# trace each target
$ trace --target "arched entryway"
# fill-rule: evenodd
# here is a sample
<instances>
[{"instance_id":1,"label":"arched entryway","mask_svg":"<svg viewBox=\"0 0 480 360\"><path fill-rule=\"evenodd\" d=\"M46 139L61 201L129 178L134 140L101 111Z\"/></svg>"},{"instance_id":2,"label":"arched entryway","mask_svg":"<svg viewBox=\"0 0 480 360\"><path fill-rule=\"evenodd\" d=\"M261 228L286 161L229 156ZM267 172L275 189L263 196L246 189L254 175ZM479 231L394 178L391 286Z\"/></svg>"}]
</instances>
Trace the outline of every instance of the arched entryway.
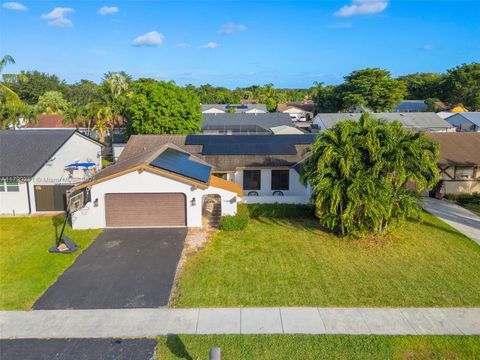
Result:
<instances>
[{"instance_id":1,"label":"arched entryway","mask_svg":"<svg viewBox=\"0 0 480 360\"><path fill-rule=\"evenodd\" d=\"M222 212L221 203L221 199L220 195L216 194L209 194L203 196L202 201L202 209L203 225L208 229L219 229L219 223Z\"/></svg>"}]
</instances>

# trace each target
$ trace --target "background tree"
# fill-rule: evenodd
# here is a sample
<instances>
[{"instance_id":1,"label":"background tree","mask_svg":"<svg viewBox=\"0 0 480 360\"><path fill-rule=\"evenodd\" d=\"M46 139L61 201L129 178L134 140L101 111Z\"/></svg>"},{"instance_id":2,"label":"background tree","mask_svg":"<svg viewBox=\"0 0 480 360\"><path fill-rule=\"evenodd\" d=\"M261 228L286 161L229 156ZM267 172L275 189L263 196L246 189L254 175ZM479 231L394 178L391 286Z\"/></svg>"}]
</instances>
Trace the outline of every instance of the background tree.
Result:
<instances>
[{"instance_id":1,"label":"background tree","mask_svg":"<svg viewBox=\"0 0 480 360\"><path fill-rule=\"evenodd\" d=\"M375 119L369 114L363 114L359 122L348 120L340 122L333 128L319 134L311 150L311 156L305 161L302 173L302 180L312 186L312 200L315 206L315 213L322 225L343 235L349 234L360 235L385 233L393 221L399 223L409 216L419 214L420 208L418 204L419 192L433 187L438 181L437 161L439 152L437 144L421 133L416 133L403 129L399 122L388 123Z\"/></svg>"},{"instance_id":2,"label":"background tree","mask_svg":"<svg viewBox=\"0 0 480 360\"><path fill-rule=\"evenodd\" d=\"M187 90L171 83L149 79L140 79L131 83L131 93L126 111L127 119L128 117L127 128L128 134L186 134L199 132L202 119L199 98Z\"/></svg>"},{"instance_id":3,"label":"background tree","mask_svg":"<svg viewBox=\"0 0 480 360\"><path fill-rule=\"evenodd\" d=\"M407 86L407 92L404 99L417 100L424 100L430 98L441 98L443 93L442 87L443 75L436 73L416 73L414 74L410 74L398 77L398 80L404 81Z\"/></svg>"},{"instance_id":4,"label":"background tree","mask_svg":"<svg viewBox=\"0 0 480 360\"><path fill-rule=\"evenodd\" d=\"M345 77L345 82L341 85L342 98L345 111L350 107L363 106L367 107L375 112L392 111L399 102L403 100L407 89L405 83L396 79L393 79L388 71L376 68L368 68L366 69L354 71L349 75Z\"/></svg>"},{"instance_id":5,"label":"background tree","mask_svg":"<svg viewBox=\"0 0 480 360\"><path fill-rule=\"evenodd\" d=\"M480 108L480 63L473 63L466 65L466 64L448 70L442 85L444 97L442 99L453 105L461 103L472 111L479 110Z\"/></svg>"},{"instance_id":6,"label":"background tree","mask_svg":"<svg viewBox=\"0 0 480 360\"><path fill-rule=\"evenodd\" d=\"M5 76L3 72L7 65L16 63L11 55L6 55L0 59L0 73L2 76L2 82L0 82L0 129L16 126L21 122L28 122L36 118L37 114L34 108L25 104L19 97L17 93L10 88L8 84L5 83ZM7 78L12 79L17 77L12 75Z\"/></svg>"},{"instance_id":7,"label":"background tree","mask_svg":"<svg viewBox=\"0 0 480 360\"><path fill-rule=\"evenodd\" d=\"M41 96L39 98L37 105L39 112L45 114L61 114L65 113L68 109L70 105L68 101L64 97L62 93L57 91L48 91Z\"/></svg>"},{"instance_id":8,"label":"background tree","mask_svg":"<svg viewBox=\"0 0 480 360\"><path fill-rule=\"evenodd\" d=\"M90 103L95 102L99 102L102 98L101 91L101 87L92 81L83 79L76 83L66 85L65 90L65 99L75 106L85 106Z\"/></svg>"},{"instance_id":9,"label":"background tree","mask_svg":"<svg viewBox=\"0 0 480 360\"><path fill-rule=\"evenodd\" d=\"M13 81L9 83L10 88L18 94L21 100L30 105L35 105L43 94L48 91L58 91L65 95L66 89L66 85L64 81L59 79L57 76L37 71L27 71L29 72L22 71Z\"/></svg>"}]
</instances>

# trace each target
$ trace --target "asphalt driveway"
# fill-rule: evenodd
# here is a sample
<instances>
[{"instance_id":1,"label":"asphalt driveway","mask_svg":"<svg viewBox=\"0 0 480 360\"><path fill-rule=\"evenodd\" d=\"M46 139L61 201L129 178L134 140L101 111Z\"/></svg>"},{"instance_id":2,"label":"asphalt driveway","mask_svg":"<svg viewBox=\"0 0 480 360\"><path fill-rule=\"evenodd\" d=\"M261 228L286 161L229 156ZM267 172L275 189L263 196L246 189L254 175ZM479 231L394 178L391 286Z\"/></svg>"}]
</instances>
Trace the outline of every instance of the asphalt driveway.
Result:
<instances>
[{"instance_id":1,"label":"asphalt driveway","mask_svg":"<svg viewBox=\"0 0 480 360\"><path fill-rule=\"evenodd\" d=\"M37 301L33 304L33 309L97 309L120 308L151 308L167 305L173 283L177 265L181 254L187 230L182 228L143 228L141 229L106 229L97 238Z\"/></svg>"}]
</instances>

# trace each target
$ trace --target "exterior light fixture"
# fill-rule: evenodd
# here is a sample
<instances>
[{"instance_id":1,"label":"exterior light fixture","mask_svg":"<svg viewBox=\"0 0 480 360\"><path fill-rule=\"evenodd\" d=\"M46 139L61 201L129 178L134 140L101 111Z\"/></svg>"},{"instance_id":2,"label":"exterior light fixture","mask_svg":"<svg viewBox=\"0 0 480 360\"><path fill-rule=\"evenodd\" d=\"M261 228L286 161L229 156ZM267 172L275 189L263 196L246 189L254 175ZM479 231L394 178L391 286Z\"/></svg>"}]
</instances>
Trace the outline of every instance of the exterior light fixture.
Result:
<instances>
[{"instance_id":1,"label":"exterior light fixture","mask_svg":"<svg viewBox=\"0 0 480 360\"><path fill-rule=\"evenodd\" d=\"M98 207L98 199L97 197L94 201L93 205L94 207Z\"/></svg>"},{"instance_id":2,"label":"exterior light fixture","mask_svg":"<svg viewBox=\"0 0 480 360\"><path fill-rule=\"evenodd\" d=\"M196 206L196 199L197 198L193 197L190 202L191 204L191 206Z\"/></svg>"}]
</instances>

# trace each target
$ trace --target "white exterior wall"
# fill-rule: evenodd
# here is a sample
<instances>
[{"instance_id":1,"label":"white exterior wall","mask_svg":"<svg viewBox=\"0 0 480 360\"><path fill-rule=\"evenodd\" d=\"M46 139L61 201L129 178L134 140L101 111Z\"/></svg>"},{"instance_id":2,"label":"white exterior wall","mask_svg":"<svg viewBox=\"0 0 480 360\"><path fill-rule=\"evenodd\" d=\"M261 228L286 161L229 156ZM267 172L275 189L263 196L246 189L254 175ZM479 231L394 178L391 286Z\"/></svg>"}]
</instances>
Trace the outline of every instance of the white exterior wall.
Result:
<instances>
[{"instance_id":1,"label":"white exterior wall","mask_svg":"<svg viewBox=\"0 0 480 360\"><path fill-rule=\"evenodd\" d=\"M321 119L319 114L313 118L312 124L317 125L319 130L326 130L326 128Z\"/></svg>"},{"instance_id":2,"label":"white exterior wall","mask_svg":"<svg viewBox=\"0 0 480 360\"><path fill-rule=\"evenodd\" d=\"M123 144L114 144L112 145L114 161L115 160L116 162L125 148L126 146L126 144L121 143Z\"/></svg>"},{"instance_id":3,"label":"white exterior wall","mask_svg":"<svg viewBox=\"0 0 480 360\"><path fill-rule=\"evenodd\" d=\"M309 187L305 187L300 181L300 177L297 171L293 169L289 169L289 190L281 190L284 194L284 196L273 196L274 190L271 189L271 171L277 169L261 169L261 190L254 190L244 189L244 196L241 202L250 203L308 203L310 199L310 191ZM240 170L235 173L233 180L243 188L243 170ZM249 191L256 191L260 196L247 196Z\"/></svg>"},{"instance_id":4,"label":"white exterior wall","mask_svg":"<svg viewBox=\"0 0 480 360\"><path fill-rule=\"evenodd\" d=\"M102 228L106 227L105 213L105 194L114 193L180 193L185 194L186 200L187 227L202 227L202 210L203 196L209 194L219 194L222 200L222 215L235 215L237 210L236 194L229 191L213 187L204 190L193 187L192 185L181 182L156 174L146 171L140 172L135 171L124 175L92 186L91 193L92 202L88 203L84 208L72 214L72 224L74 229ZM94 208L93 203L98 198L98 206ZM195 206L190 205L193 198L195 198Z\"/></svg>"},{"instance_id":5,"label":"white exterior wall","mask_svg":"<svg viewBox=\"0 0 480 360\"><path fill-rule=\"evenodd\" d=\"M102 166L101 161L101 145L85 138L80 135L75 133L51 158L34 176L33 181L35 185L46 185L67 184L71 182L65 178L65 166L72 163L79 162L92 162L96 164L96 169L100 170Z\"/></svg>"},{"instance_id":6,"label":"white exterior wall","mask_svg":"<svg viewBox=\"0 0 480 360\"><path fill-rule=\"evenodd\" d=\"M203 113L207 114L216 113L224 113L226 112L220 109L215 108L211 108L202 112Z\"/></svg>"},{"instance_id":7,"label":"white exterior wall","mask_svg":"<svg viewBox=\"0 0 480 360\"><path fill-rule=\"evenodd\" d=\"M0 192L0 214L7 215L12 215L28 214L29 212L28 200L27 183L23 182L19 182L19 192ZM32 192L30 192L30 198L34 197Z\"/></svg>"}]
</instances>

